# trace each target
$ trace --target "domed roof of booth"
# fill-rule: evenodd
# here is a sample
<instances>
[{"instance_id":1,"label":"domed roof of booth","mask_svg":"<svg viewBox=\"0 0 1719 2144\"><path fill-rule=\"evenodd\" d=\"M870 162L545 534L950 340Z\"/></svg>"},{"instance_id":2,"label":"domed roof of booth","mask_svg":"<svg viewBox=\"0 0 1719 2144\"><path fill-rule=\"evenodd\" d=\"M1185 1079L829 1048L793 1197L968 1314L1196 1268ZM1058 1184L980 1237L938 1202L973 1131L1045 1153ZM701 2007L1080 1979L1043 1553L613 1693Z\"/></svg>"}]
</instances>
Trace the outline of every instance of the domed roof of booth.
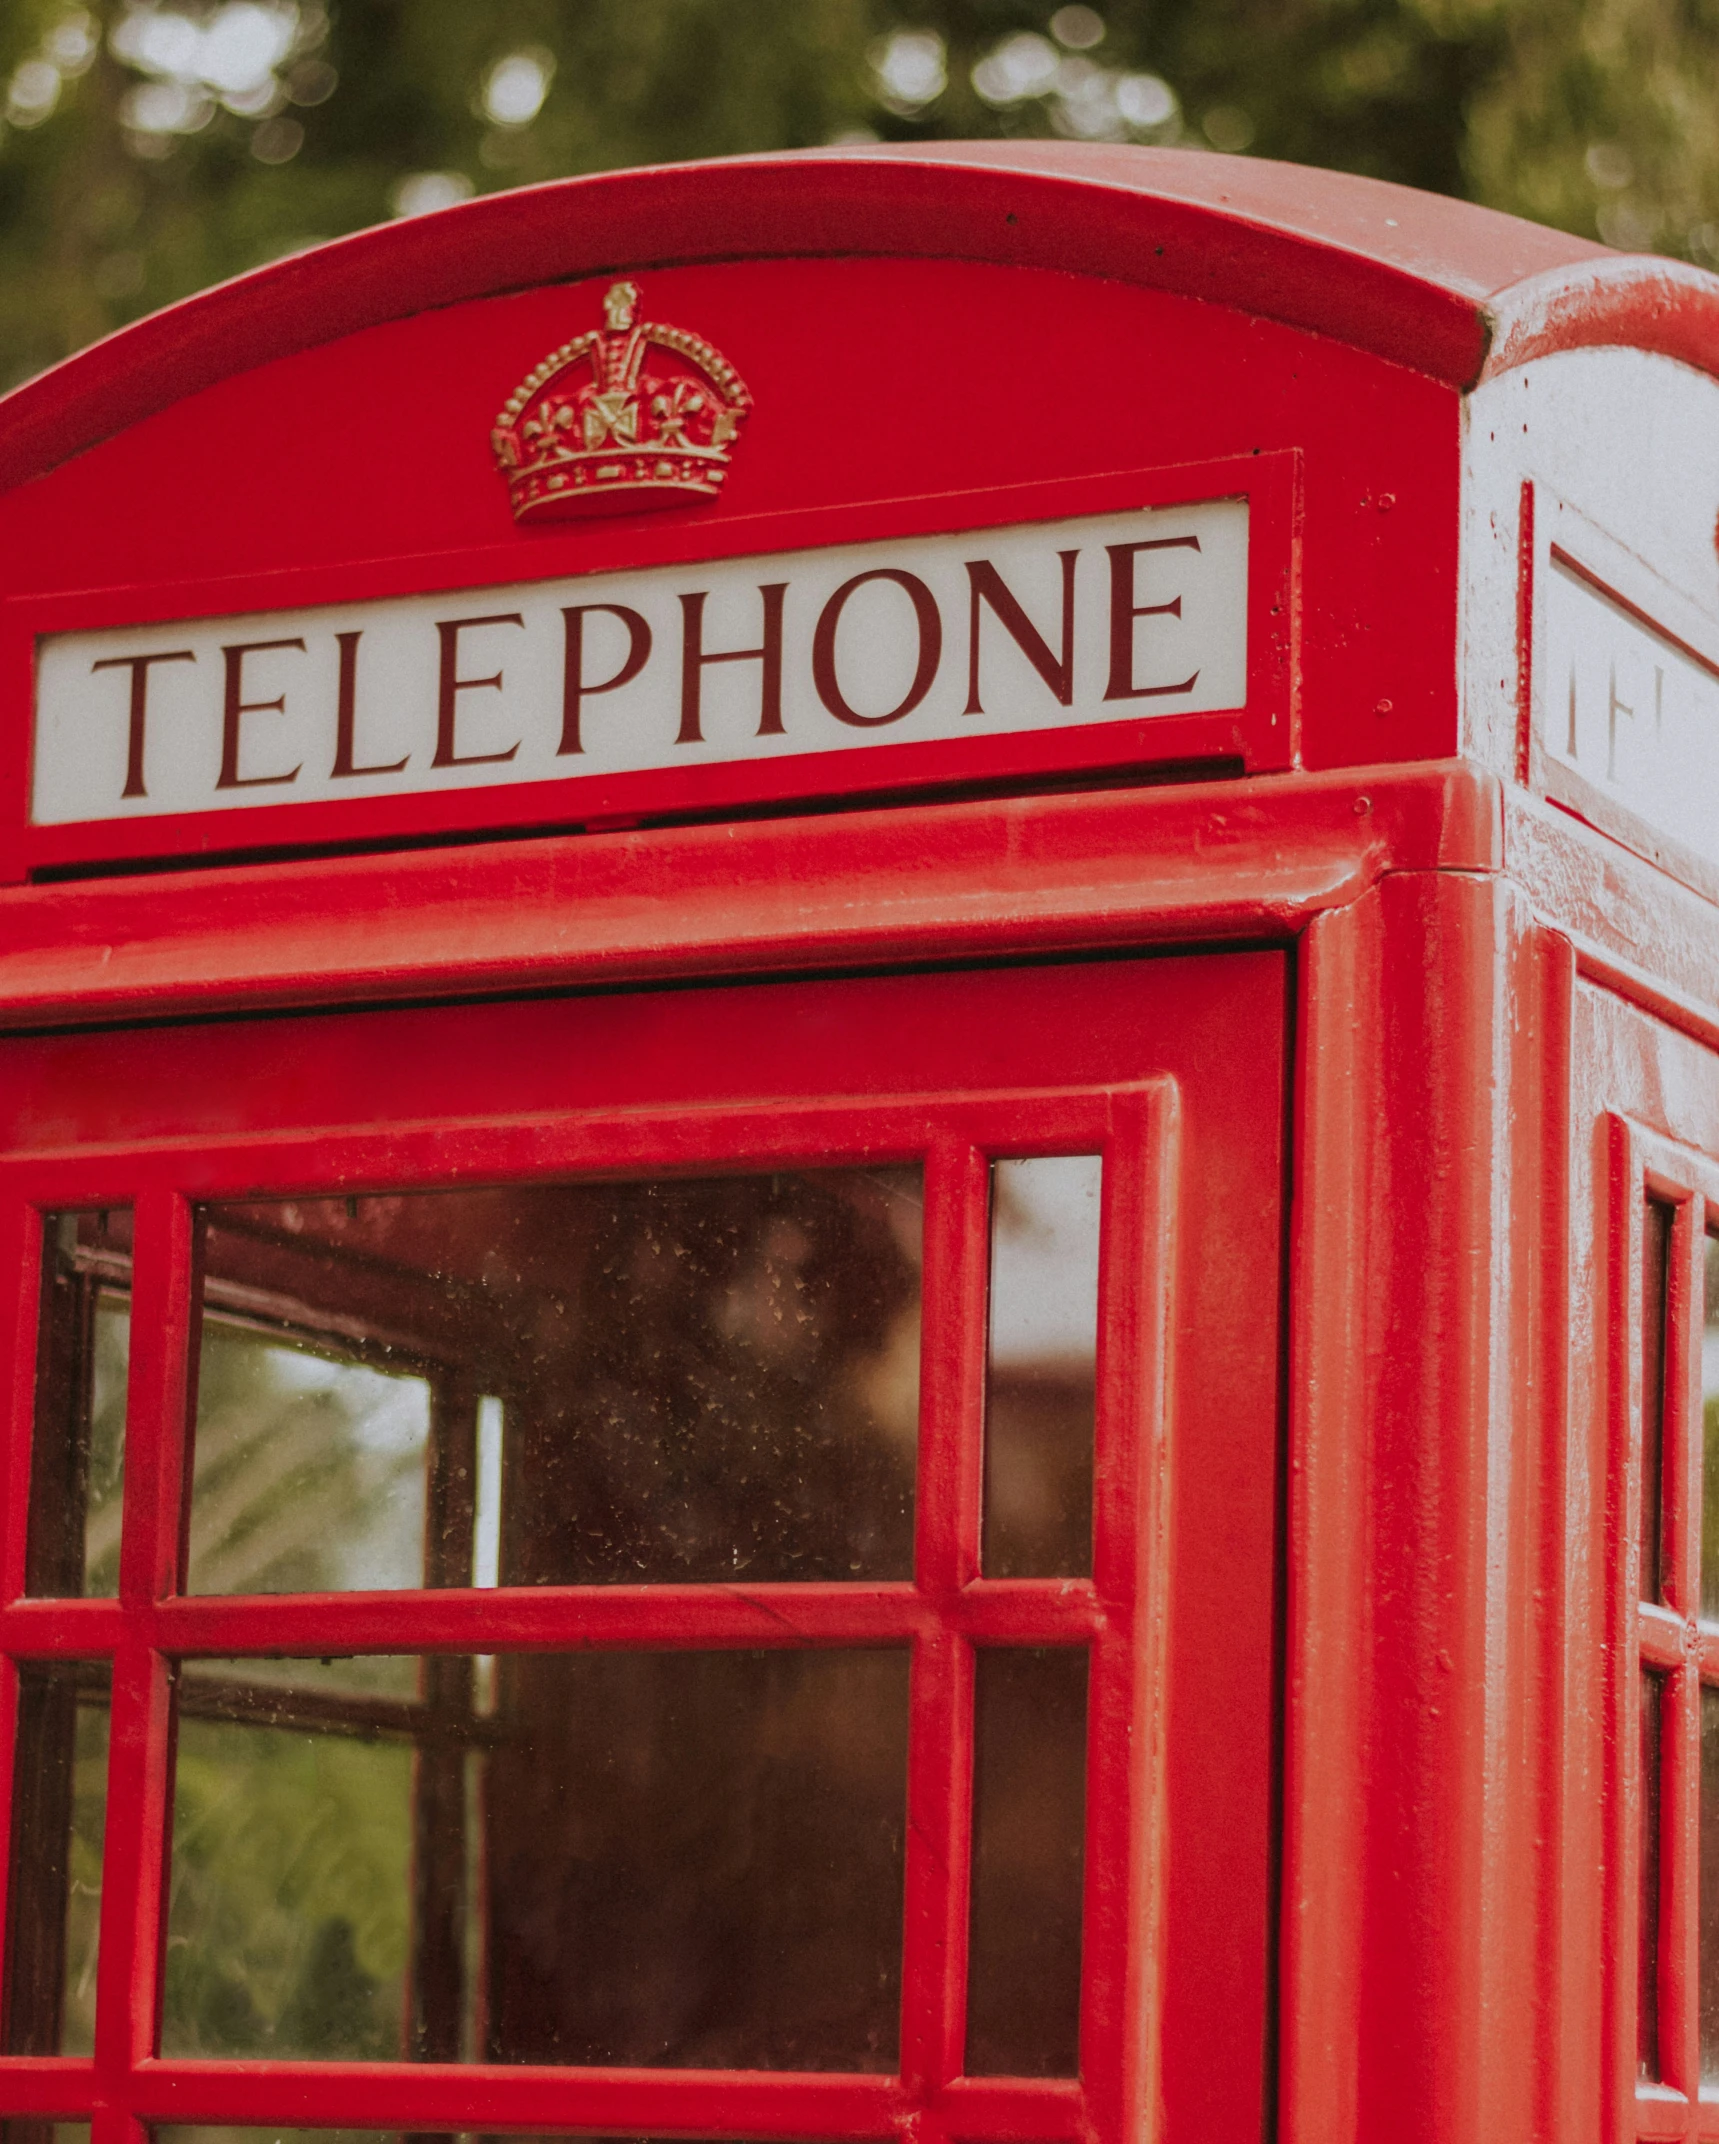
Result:
<instances>
[{"instance_id":1,"label":"domed roof of booth","mask_svg":"<svg viewBox=\"0 0 1719 2144\"><path fill-rule=\"evenodd\" d=\"M1624 254L1499 212L1365 177L1187 149L1021 141L882 145L792 152L606 172L491 194L439 212L378 226L277 261L136 322L0 398L0 490L25 481L188 394L247 368L417 311L610 270L721 259L845 255L961 258L1060 269L1170 290L1332 336L1460 389L1555 350L1608 345L1650 350L1719 376L1719 278L1677 261Z\"/></svg>"}]
</instances>

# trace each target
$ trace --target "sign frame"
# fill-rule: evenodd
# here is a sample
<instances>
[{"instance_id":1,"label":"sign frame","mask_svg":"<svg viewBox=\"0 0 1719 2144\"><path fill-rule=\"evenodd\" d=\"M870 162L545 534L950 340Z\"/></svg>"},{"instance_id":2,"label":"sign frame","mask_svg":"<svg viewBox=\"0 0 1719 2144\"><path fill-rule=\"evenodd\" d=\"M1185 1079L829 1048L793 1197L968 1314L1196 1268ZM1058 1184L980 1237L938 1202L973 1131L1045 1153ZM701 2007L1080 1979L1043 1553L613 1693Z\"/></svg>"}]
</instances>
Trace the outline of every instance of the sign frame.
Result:
<instances>
[{"instance_id":1,"label":"sign frame","mask_svg":"<svg viewBox=\"0 0 1719 2144\"><path fill-rule=\"evenodd\" d=\"M1286 769L1298 763L1300 451L1278 448L1225 459L731 518L568 523L502 544L206 580L101 588L0 601L0 710L18 746L0 772L0 879L73 876L131 867L426 843L440 840L767 813L827 799L884 799L917 791L1030 786L1085 777L1098 782L1184 767L1251 773ZM1247 702L1239 709L1148 716L1009 735L883 744L861 752L802 753L773 760L568 776L509 785L51 825L31 822L36 646L41 636L485 588L1063 519L1235 498L1249 502Z\"/></svg>"},{"instance_id":2,"label":"sign frame","mask_svg":"<svg viewBox=\"0 0 1719 2144\"><path fill-rule=\"evenodd\" d=\"M1524 723L1527 785L1550 804L1616 841L1712 901L1719 901L1719 864L1596 780L1579 772L1549 749L1545 741L1559 713L1548 610L1553 575L1561 570L1605 606L1719 681L1719 621L1550 487L1536 479L1524 545L1526 572L1523 628L1526 680Z\"/></svg>"}]
</instances>

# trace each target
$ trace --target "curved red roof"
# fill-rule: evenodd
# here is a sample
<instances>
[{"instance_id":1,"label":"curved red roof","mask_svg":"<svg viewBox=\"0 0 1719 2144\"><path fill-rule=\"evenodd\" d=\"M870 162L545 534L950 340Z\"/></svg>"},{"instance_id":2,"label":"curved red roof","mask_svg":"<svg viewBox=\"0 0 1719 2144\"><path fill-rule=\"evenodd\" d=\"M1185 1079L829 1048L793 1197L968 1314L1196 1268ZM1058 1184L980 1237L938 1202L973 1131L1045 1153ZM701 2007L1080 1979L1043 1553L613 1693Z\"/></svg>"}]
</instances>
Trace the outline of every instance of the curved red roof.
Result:
<instances>
[{"instance_id":1,"label":"curved red roof","mask_svg":"<svg viewBox=\"0 0 1719 2144\"><path fill-rule=\"evenodd\" d=\"M0 399L0 489L21 483L187 394L265 361L428 308L617 269L741 257L848 254L958 257L1052 268L1152 285L1327 334L1460 388L1554 349L1609 344L1648 348L1719 375L1719 278L1676 262L1631 256L1471 204L1350 175L1188 150L1035 141L884 146L778 154L596 174L490 195L429 216L392 222L266 266L131 325Z\"/></svg>"}]
</instances>

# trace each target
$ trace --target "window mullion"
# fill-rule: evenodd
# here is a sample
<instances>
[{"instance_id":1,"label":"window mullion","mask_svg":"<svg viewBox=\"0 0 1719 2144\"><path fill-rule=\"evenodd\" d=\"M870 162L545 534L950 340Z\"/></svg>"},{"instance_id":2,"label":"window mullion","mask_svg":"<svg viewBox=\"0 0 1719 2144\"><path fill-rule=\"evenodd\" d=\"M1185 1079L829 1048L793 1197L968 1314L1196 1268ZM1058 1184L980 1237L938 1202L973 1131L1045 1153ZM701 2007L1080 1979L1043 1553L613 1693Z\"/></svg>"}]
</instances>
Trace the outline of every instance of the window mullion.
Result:
<instances>
[{"instance_id":1,"label":"window mullion","mask_svg":"<svg viewBox=\"0 0 1719 2144\"><path fill-rule=\"evenodd\" d=\"M1661 2067L1665 2082L1694 2100L1699 2082L1698 2013L1698 1886L1700 1689L1696 1666L1692 1659L1668 1677L1662 1731L1660 2014Z\"/></svg>"},{"instance_id":2,"label":"window mullion","mask_svg":"<svg viewBox=\"0 0 1719 2144\"><path fill-rule=\"evenodd\" d=\"M0 1272L12 1306L8 1316L13 1336L9 1357L12 1367L10 1384L4 1398L7 1425L4 1470L3 1530L0 1534L0 1597L9 1602L23 1595L28 1539L29 1474L35 1412L36 1353L40 1317L42 1216L21 1200L8 1198L0 1215Z\"/></svg>"},{"instance_id":3,"label":"window mullion","mask_svg":"<svg viewBox=\"0 0 1719 2144\"><path fill-rule=\"evenodd\" d=\"M189 1203L171 1190L140 1197L136 1203L131 1358L128 1392L126 1482L119 1586L121 1603L130 1611L148 1611L158 1599L178 1591L187 1435L191 1326L195 1311L195 1214Z\"/></svg>"},{"instance_id":4,"label":"window mullion","mask_svg":"<svg viewBox=\"0 0 1719 2144\"><path fill-rule=\"evenodd\" d=\"M989 1168L986 1157L963 1141L939 1141L926 1156L922 1368L915 1577L920 1592L941 1606L978 1575L982 1474L982 1423L988 1241Z\"/></svg>"},{"instance_id":5,"label":"window mullion","mask_svg":"<svg viewBox=\"0 0 1719 2144\"><path fill-rule=\"evenodd\" d=\"M1161 1975L1157 1960L1161 1889L1153 1848L1162 1775L1163 1661L1171 1331L1174 1288L1177 1128L1176 1091L1168 1085L1119 1103L1105 1155L1101 1251L1097 1431L1094 1503L1094 1580L1107 1620L1092 1650L1088 1700L1088 1751L1080 2070L1094 2132L1119 2141L1148 2127L1157 2061Z\"/></svg>"},{"instance_id":6,"label":"window mullion","mask_svg":"<svg viewBox=\"0 0 1719 2144\"><path fill-rule=\"evenodd\" d=\"M964 1141L942 1140L927 1155L923 1361L915 1570L917 1587L940 1619L916 1644L911 1690L901 2047L902 2073L909 2090L922 2102L963 2070L973 1750L973 1653L944 1619L979 1568L989 1172L986 1157Z\"/></svg>"},{"instance_id":7,"label":"window mullion","mask_svg":"<svg viewBox=\"0 0 1719 2144\"><path fill-rule=\"evenodd\" d=\"M1699 1984L1700 1694L1698 1655L1686 1636L1684 1660L1670 1679L1665 1755L1662 1848L1662 2054L1666 2078L1694 2100L1700 2087ZM1666 1581L1668 1598L1692 1637L1700 1603L1701 1439L1700 1304L1702 1300L1703 1204L1685 1196L1675 1209L1668 1277L1664 1363L1664 1468Z\"/></svg>"},{"instance_id":8,"label":"window mullion","mask_svg":"<svg viewBox=\"0 0 1719 2144\"><path fill-rule=\"evenodd\" d=\"M177 1587L187 1412L187 1367L194 1275L192 1207L175 1192L161 1189L138 1199L135 1212L132 1343L127 1405L127 1457L119 1584L123 1632L113 1663L111 1730L97 2000L96 2059L99 2092L124 2104L135 2065L152 2054L159 2003L162 1891L173 1731L168 1665L155 1651L155 1601Z\"/></svg>"},{"instance_id":9,"label":"window mullion","mask_svg":"<svg viewBox=\"0 0 1719 2144\"><path fill-rule=\"evenodd\" d=\"M171 1765L172 1695L166 1663L152 1650L142 1627L122 1643L113 1663L111 1729L98 1974L95 2061L98 2093L123 2104L129 2097L134 2067L153 2053L159 2002L162 1895Z\"/></svg>"}]
</instances>

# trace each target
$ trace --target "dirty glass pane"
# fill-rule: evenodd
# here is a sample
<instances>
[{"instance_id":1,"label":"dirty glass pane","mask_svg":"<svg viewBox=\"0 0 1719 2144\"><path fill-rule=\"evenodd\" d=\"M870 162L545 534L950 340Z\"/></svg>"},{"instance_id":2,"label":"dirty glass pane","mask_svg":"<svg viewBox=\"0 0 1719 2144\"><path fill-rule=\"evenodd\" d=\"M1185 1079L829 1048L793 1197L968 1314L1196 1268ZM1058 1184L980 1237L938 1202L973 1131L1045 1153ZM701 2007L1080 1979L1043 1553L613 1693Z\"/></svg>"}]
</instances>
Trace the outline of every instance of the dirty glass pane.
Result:
<instances>
[{"instance_id":1,"label":"dirty glass pane","mask_svg":"<svg viewBox=\"0 0 1719 2144\"><path fill-rule=\"evenodd\" d=\"M1658 1946L1659 1942L1661 1802L1661 1705L1663 1677L1645 1672L1640 1677L1640 1799L1637 1994L1638 2042L1638 2076L1645 2082L1660 2078Z\"/></svg>"},{"instance_id":2,"label":"dirty glass pane","mask_svg":"<svg viewBox=\"0 0 1719 2144\"><path fill-rule=\"evenodd\" d=\"M1083 1650L981 1649L977 1653L972 1885L966 2066L969 2073L1072 2077L1078 2073L1088 1654Z\"/></svg>"},{"instance_id":3,"label":"dirty glass pane","mask_svg":"<svg viewBox=\"0 0 1719 2144\"><path fill-rule=\"evenodd\" d=\"M153 2144L404 2144L407 2134L425 2144L457 2144L457 2133L383 2131L359 2129L301 2129L271 2124L264 2128L221 2125L156 2125L151 2132Z\"/></svg>"},{"instance_id":4,"label":"dirty glass pane","mask_svg":"<svg viewBox=\"0 0 1719 2144\"><path fill-rule=\"evenodd\" d=\"M1643 1600L1660 1601L1664 1595L1663 1449L1665 1429L1665 1349L1669 1303L1669 1266L1673 1215L1670 1205L1651 1198L1646 1203L1644 1226L1641 1446L1641 1528L1640 1593Z\"/></svg>"},{"instance_id":5,"label":"dirty glass pane","mask_svg":"<svg viewBox=\"0 0 1719 2144\"><path fill-rule=\"evenodd\" d=\"M993 1164L983 1569L993 1577L1065 1576L1090 1574L1101 1177L1101 1156L1085 1155L1002 1160Z\"/></svg>"},{"instance_id":6,"label":"dirty glass pane","mask_svg":"<svg viewBox=\"0 0 1719 2144\"><path fill-rule=\"evenodd\" d=\"M431 1388L424 1379L340 1358L314 1345L225 1320L206 1309L201 1324L188 1585L193 1592L253 1593L411 1587L422 1583Z\"/></svg>"},{"instance_id":7,"label":"dirty glass pane","mask_svg":"<svg viewBox=\"0 0 1719 2144\"><path fill-rule=\"evenodd\" d=\"M1709 1234L1705 1243L1705 1310L1702 1343L1703 1468L1700 1606L1702 1618L1719 1620L1719 1238Z\"/></svg>"},{"instance_id":8,"label":"dirty glass pane","mask_svg":"<svg viewBox=\"0 0 1719 2144\"><path fill-rule=\"evenodd\" d=\"M188 1582L203 1593L452 1585L910 1577L922 1214L918 1170L882 1169L631 1183L587 1183L253 1204L208 1209Z\"/></svg>"},{"instance_id":9,"label":"dirty glass pane","mask_svg":"<svg viewBox=\"0 0 1719 2144\"><path fill-rule=\"evenodd\" d=\"M361 1698L342 1700L337 1673L319 1676L316 1663L296 1661L298 1691L256 1683L253 1662L206 1662L181 1675L161 2047L164 2053L349 2057L399 2056L407 1953L412 1825L413 1740L400 1723Z\"/></svg>"},{"instance_id":10,"label":"dirty glass pane","mask_svg":"<svg viewBox=\"0 0 1719 2144\"><path fill-rule=\"evenodd\" d=\"M91 2129L89 2122L57 2122L50 2119L35 2119L15 2117L0 2123L0 2144L89 2144Z\"/></svg>"},{"instance_id":11,"label":"dirty glass pane","mask_svg":"<svg viewBox=\"0 0 1719 2144\"><path fill-rule=\"evenodd\" d=\"M231 2126L156 2125L150 2132L155 2144L409 2144L477 2144L470 2134L416 2130L411 2132L352 2129L303 2129L270 2124L266 2128ZM46 2124L41 2140L31 2138L27 2144L79 2144L88 2133L87 2124L78 2136ZM520 2139L520 2144L556 2144L555 2132L535 2131ZM675 2144L714 2144L714 2140L678 2137ZM654 2140L615 2138L612 2144L654 2144ZM588 2144L586 2139L569 2136L567 2144ZM749 2144L749 2140L727 2140L727 2144ZM0 2138L0 2144L9 2144L9 2138Z\"/></svg>"},{"instance_id":12,"label":"dirty glass pane","mask_svg":"<svg viewBox=\"0 0 1719 2144\"><path fill-rule=\"evenodd\" d=\"M4 2045L7 2054L88 2054L93 2051L97 1949L107 1782L110 1673L105 1662L22 1664L19 1677L5 1983Z\"/></svg>"},{"instance_id":13,"label":"dirty glass pane","mask_svg":"<svg viewBox=\"0 0 1719 2144\"><path fill-rule=\"evenodd\" d=\"M42 1282L28 1522L26 1590L35 1596L113 1596L117 1591L130 1316L132 1217L128 1208L49 1214L43 1218Z\"/></svg>"},{"instance_id":14,"label":"dirty glass pane","mask_svg":"<svg viewBox=\"0 0 1719 2144\"><path fill-rule=\"evenodd\" d=\"M1699 1801L1699 1967L1698 1997L1701 2073L1703 2083L1719 2080L1719 1689L1701 1689L1701 1748Z\"/></svg>"},{"instance_id":15,"label":"dirty glass pane","mask_svg":"<svg viewBox=\"0 0 1719 2144\"><path fill-rule=\"evenodd\" d=\"M503 1655L493 1663L493 1705L485 1711L470 1657L392 1663L355 1695L351 1663L286 1662L291 1680L260 1680L251 1661L200 1661L181 1668L163 2053L889 2070L897 2058L908 1668L905 1649L758 1653Z\"/></svg>"}]
</instances>

